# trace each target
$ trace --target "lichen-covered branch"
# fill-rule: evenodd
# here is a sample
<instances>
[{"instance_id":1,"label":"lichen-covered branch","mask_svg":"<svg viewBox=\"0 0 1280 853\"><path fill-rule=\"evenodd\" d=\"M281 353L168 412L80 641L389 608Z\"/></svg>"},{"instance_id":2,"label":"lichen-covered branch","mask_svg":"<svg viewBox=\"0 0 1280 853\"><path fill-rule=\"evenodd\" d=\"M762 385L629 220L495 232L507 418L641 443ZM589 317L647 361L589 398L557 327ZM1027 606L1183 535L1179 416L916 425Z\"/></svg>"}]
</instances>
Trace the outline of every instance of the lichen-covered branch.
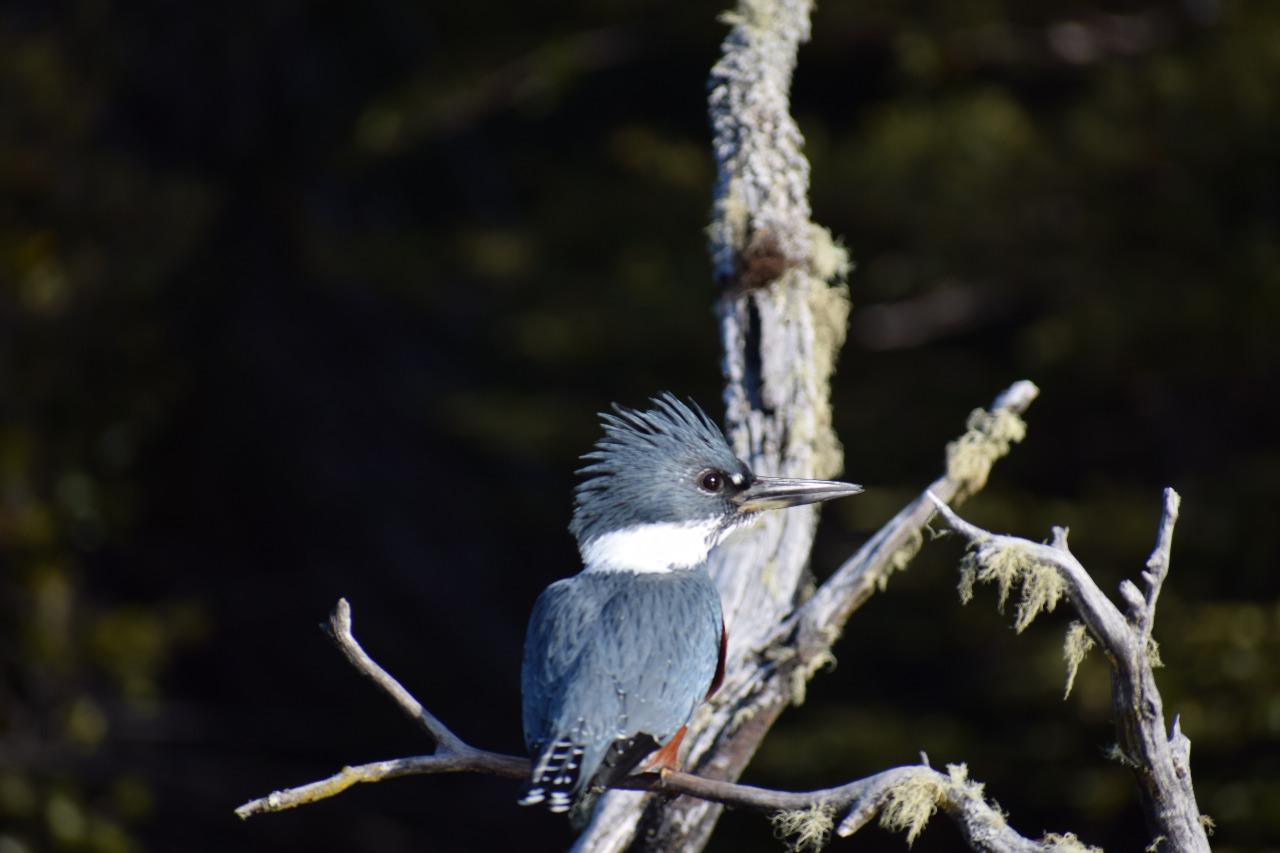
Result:
<instances>
[{"instance_id":1,"label":"lichen-covered branch","mask_svg":"<svg viewBox=\"0 0 1280 853\"><path fill-rule=\"evenodd\" d=\"M999 809L985 799L981 785L970 780L963 765L948 765L946 774L932 768L925 760L922 764L894 768L834 787L805 792L777 791L678 772L636 774L621 781L617 788L651 793L668 800L681 795L701 801L746 808L770 816L777 830L792 837L792 848L819 847L834 833L849 836L879 815L881 826L905 833L910 844L938 808L953 818L973 848L1001 853L1066 853L1059 835L1032 842L1008 827ZM469 745L452 732L363 650L353 634L349 604L342 598L330 618L331 635L355 669L375 683L430 734L437 744L435 753L345 767L330 777L274 792L242 804L235 813L243 819L260 814L282 811L336 796L356 784L378 782L403 776L454 773L474 773L523 780L530 774L528 758L490 752Z\"/></svg>"},{"instance_id":2,"label":"lichen-covered branch","mask_svg":"<svg viewBox=\"0 0 1280 853\"><path fill-rule=\"evenodd\" d=\"M844 280L850 265L846 253L825 229L811 222L808 195L810 173L799 129L790 114L789 91L800 45L809 39L812 0L742 0L724 19L731 26L710 79L709 112L718 173L709 238L714 274L721 291L718 311L724 356L726 431L736 452L758 472L782 476L831 477L841 470L843 453L831 425L830 380L845 334L849 302ZM803 695L805 681L830 658L830 647L850 614L893 569L902 568L921 539L921 529L931 510L922 497L891 523L797 619L796 610L809 580L808 562L817 521L816 509L804 508L770 518L716 550L708 567L720 590L729 632L726 679L714 702L696 717L685 740L686 763L701 775L730 780L738 778L781 710ZM661 849L700 850L713 830L720 809L704 802L669 803L628 795L605 796L576 850L609 853L635 845ZM1018 413L1036 396L1033 384L1019 384L1009 403L975 416L969 432L949 454L948 476L933 486L957 494L980 490L992 462L1020 437Z\"/></svg>"},{"instance_id":3,"label":"lichen-covered branch","mask_svg":"<svg viewBox=\"0 0 1280 853\"><path fill-rule=\"evenodd\" d=\"M850 300L844 282L849 258L827 231L810 221L809 166L801 150L804 141L789 111L789 89L799 46L808 39L812 0L742 0L726 20L731 27L711 76L710 113L718 175L709 237L715 276L722 295L717 308L724 353L726 432L736 452L761 474L800 477L831 477L842 468L842 451L831 424L830 379L845 333ZM730 638L725 679L714 700L698 710L685 739L685 765L696 774L655 780L635 776L624 786L642 791L606 795L575 848L584 851L618 851L631 847L695 851L705 846L724 802L749 803L710 795L708 785L728 785L736 797L744 793L733 785L784 708L802 700L807 680L831 658L831 647L852 612L914 555L931 510L923 495L895 517L806 603L802 603L818 512L810 506L771 516L716 550L708 568L720 591ZM436 754L349 769L293 792L277 792L274 802L303 802L385 774L467 771L493 759L506 774L518 759L483 752L460 741L383 672L335 625L335 635L354 665L381 686L438 742ZM1032 383L1017 383L990 409L973 412L967 432L947 449L947 472L931 488L953 500L981 489L991 466L1023 433L1020 415L1037 395ZM810 796L804 809L827 807ZM671 801L671 792L694 795Z\"/></svg>"},{"instance_id":4,"label":"lichen-covered branch","mask_svg":"<svg viewBox=\"0 0 1280 853\"><path fill-rule=\"evenodd\" d=\"M1156 546L1142 573L1145 591L1126 579L1119 588L1126 607L1125 614L1104 594L1068 547L1066 529L1054 527L1050 544L1037 543L1018 537L992 534L958 517L941 496L930 496L951 527L969 539L971 550L962 568L961 595L968 596L977 580L997 583L1002 604L1016 584L1022 590L1014 625L1021 631L1041 610L1052 610L1061 595L1067 595L1080 617L1083 627L1071 626L1065 647L1068 664L1068 690L1091 637L1102 646L1113 673L1113 714L1117 725L1118 748L1127 765L1134 769L1145 815L1155 841L1150 849L1180 853L1208 853L1208 817L1201 815L1195 799L1189 762L1190 740L1181 732L1176 716L1172 728L1166 729L1162 700L1152 672L1158 663L1151 634L1158 595L1166 576L1180 500L1174 489L1165 489Z\"/></svg>"},{"instance_id":5,"label":"lichen-covered branch","mask_svg":"<svg viewBox=\"0 0 1280 853\"><path fill-rule=\"evenodd\" d=\"M947 471L870 538L854 555L847 559L803 606L783 624L777 634L778 642L794 633L796 649L803 660L813 659L827 650L851 614L878 589L883 589L892 573L904 568L923 543L922 531L935 511L930 493L948 501L962 500L984 487L992 465L1025 436L1026 426L1021 417L1040 393L1034 382L1018 381L998 395L989 410L977 409L970 414L967 431L947 446Z\"/></svg>"},{"instance_id":6,"label":"lichen-covered branch","mask_svg":"<svg viewBox=\"0 0 1280 853\"><path fill-rule=\"evenodd\" d=\"M799 46L809 38L812 0L742 0L723 18L730 28L709 82L709 113L717 175L708 243L719 293L718 314L724 356L726 432L736 453L761 474L795 477L831 477L842 468L842 453L831 423L829 380L845 335L850 300L843 282L849 260L827 231L810 222L809 165L802 152L803 138L790 114L789 93ZM720 695L741 694L758 672L755 655L795 603L804 582L817 519L816 509L807 507L771 517L716 549L708 569L720 590L729 636L726 676ZM657 798L613 794L605 796L575 849L582 851L621 851L637 839L656 848L700 850L713 827L720 808L700 803L667 804ZM697 715L685 740L686 764L709 778L736 779L759 740L731 755L719 748L718 739L729 729L743 730L744 718L723 704Z\"/></svg>"},{"instance_id":7,"label":"lichen-covered branch","mask_svg":"<svg viewBox=\"0 0 1280 853\"><path fill-rule=\"evenodd\" d=\"M803 701L806 682L831 659L831 649L849 616L914 555L923 539L922 529L935 512L927 489L892 519L853 556L804 604L777 616L757 645L742 651L713 700L701 708L684 743L689 744L685 766L700 776L729 780L737 779L779 715L788 707ZM579 840L577 850L621 850L632 844L639 824L646 849L701 849L713 828L720 809L714 799L668 801L628 794L607 796L591 827ZM1035 384L1022 381L1001 392L989 410L977 409L969 417L969 429L948 447L948 471L929 487L936 493L963 495L979 490L990 467L1025 431L1020 416L1039 394ZM964 459L955 449L962 446L984 463ZM636 813L647 806L649 812L642 818ZM737 623L729 622L731 635Z\"/></svg>"},{"instance_id":8,"label":"lichen-covered branch","mask_svg":"<svg viewBox=\"0 0 1280 853\"><path fill-rule=\"evenodd\" d=\"M811 0L742 0L723 19L731 26L710 79L709 112L717 171L709 244L715 279L721 291L718 310L724 356L726 431L736 452L760 473L799 477L831 477L841 470L843 453L831 425L830 380L845 334L850 302L844 280L850 266L847 254L825 229L812 222L808 196L810 172L798 126L790 114L789 93L799 48L810 36ZM781 711L803 697L806 681L830 659L830 649L850 614L915 552L931 509L922 496L898 516L797 614L809 576L808 563L817 521L817 509L805 508L765 519L753 530L726 543L713 554L709 569L720 590L730 639L725 680L712 703L699 710L685 739L685 763L701 776L737 780ZM584 853L613 853L629 848L698 850L704 846L719 816L719 806L701 801L664 802L659 798L612 794L604 798L575 849ZM957 496L981 489L992 463L1022 434L1019 414L1035 397L1035 386L1021 383L991 412L974 413L969 432L948 451L948 474L933 487Z\"/></svg>"}]
</instances>

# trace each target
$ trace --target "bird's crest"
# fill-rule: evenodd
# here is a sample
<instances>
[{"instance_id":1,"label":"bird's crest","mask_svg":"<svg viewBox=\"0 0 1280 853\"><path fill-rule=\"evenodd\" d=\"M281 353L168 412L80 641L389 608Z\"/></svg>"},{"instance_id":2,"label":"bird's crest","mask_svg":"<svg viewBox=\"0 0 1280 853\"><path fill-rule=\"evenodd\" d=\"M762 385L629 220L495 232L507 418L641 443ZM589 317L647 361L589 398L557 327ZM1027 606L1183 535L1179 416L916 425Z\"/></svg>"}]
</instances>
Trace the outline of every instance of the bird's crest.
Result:
<instances>
[{"instance_id":1,"label":"bird's crest","mask_svg":"<svg viewBox=\"0 0 1280 853\"><path fill-rule=\"evenodd\" d=\"M582 459L587 463L576 472L583 478L575 489L575 513L569 529L581 544L618 521L618 513L642 513L629 521L685 520L661 517L671 506L661 495L702 468L711 467L728 471L746 470L733 453L721 429L696 403L683 401L667 391L651 399L653 407L644 411L614 404L613 411L599 414L604 434Z\"/></svg>"},{"instance_id":2,"label":"bird's crest","mask_svg":"<svg viewBox=\"0 0 1280 853\"><path fill-rule=\"evenodd\" d=\"M603 412L599 414L605 434L590 452L580 457L589 463L576 472L589 478L580 485L579 489L590 485L590 475L610 472L620 463L625 464L633 455L673 449L701 449L712 455L728 451L728 443L718 425L693 401L684 402L668 391L650 399L655 408L640 411L613 403L613 412Z\"/></svg>"}]
</instances>

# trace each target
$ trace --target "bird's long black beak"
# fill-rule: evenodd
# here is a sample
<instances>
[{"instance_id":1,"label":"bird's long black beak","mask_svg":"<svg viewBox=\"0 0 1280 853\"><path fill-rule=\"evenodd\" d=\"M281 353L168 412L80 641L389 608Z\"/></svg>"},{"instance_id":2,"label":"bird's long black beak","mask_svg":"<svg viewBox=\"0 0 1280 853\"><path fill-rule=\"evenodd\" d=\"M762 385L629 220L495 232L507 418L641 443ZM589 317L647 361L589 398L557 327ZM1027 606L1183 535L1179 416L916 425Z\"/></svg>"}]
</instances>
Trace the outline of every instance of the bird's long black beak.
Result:
<instances>
[{"instance_id":1,"label":"bird's long black beak","mask_svg":"<svg viewBox=\"0 0 1280 853\"><path fill-rule=\"evenodd\" d=\"M863 486L836 481L756 477L749 487L732 498L737 505L740 515L766 510L778 509L825 501L857 494L863 491Z\"/></svg>"}]
</instances>

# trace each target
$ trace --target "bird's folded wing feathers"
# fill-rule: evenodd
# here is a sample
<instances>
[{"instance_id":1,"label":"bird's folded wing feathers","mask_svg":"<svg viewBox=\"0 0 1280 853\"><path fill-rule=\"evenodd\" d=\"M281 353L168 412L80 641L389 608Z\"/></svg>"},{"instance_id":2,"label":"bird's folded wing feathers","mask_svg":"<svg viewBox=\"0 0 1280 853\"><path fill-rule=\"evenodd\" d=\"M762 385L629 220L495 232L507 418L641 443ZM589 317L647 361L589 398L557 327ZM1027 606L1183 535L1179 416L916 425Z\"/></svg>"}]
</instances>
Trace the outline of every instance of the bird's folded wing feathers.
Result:
<instances>
[{"instance_id":1,"label":"bird's folded wing feathers","mask_svg":"<svg viewBox=\"0 0 1280 853\"><path fill-rule=\"evenodd\" d=\"M583 651L593 642L592 623L598 621L601 603L573 588L577 578L566 578L547 587L536 601L530 620L524 647L524 657L522 669L522 694L526 744L534 751L543 748L554 733L550 728L556 724L559 710L563 706L565 681L573 674Z\"/></svg>"}]
</instances>

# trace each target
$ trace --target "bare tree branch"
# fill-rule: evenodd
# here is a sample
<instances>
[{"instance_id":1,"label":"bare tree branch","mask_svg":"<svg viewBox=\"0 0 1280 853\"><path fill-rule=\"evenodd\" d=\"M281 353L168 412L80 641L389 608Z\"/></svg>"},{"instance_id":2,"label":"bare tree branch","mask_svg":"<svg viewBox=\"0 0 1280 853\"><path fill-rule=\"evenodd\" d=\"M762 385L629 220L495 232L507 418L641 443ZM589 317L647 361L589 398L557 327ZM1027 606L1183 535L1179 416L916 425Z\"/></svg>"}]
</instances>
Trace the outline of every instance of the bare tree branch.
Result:
<instances>
[{"instance_id":1,"label":"bare tree branch","mask_svg":"<svg viewBox=\"0 0 1280 853\"><path fill-rule=\"evenodd\" d=\"M1146 564L1146 570L1141 574L1147 586L1147 592L1144 598L1144 606L1135 613L1131 612L1130 619L1138 624L1145 638L1150 639L1154 621L1154 613L1159 594L1169 569L1173 530L1177 520L1180 507L1180 496L1172 489L1166 489L1164 493L1164 505L1155 547Z\"/></svg>"},{"instance_id":2,"label":"bare tree branch","mask_svg":"<svg viewBox=\"0 0 1280 853\"><path fill-rule=\"evenodd\" d=\"M775 721L787 707L803 702L807 681L831 659L832 648L848 618L896 571L904 568L923 542L923 527L935 512L926 491L889 521L804 604L777 618L755 647L745 649L714 698L699 711L685 741L689 746L685 767L701 776L731 780L738 778ZM1039 394L1033 382L1016 382L997 397L990 410L976 409L970 416L968 430L948 446L948 471L930 487L960 498L981 489L992 466L1026 430L1020 416ZM651 849L699 849L709 836L720 811L713 801L691 800L668 803L656 799L644 821L644 838ZM596 813L600 831L583 833L575 849L582 851L611 851L625 848L634 836L635 812L642 804L633 797L615 797Z\"/></svg>"},{"instance_id":3,"label":"bare tree branch","mask_svg":"<svg viewBox=\"0 0 1280 853\"><path fill-rule=\"evenodd\" d=\"M1145 595L1127 581L1120 587L1129 607L1128 619L1102 592L1067 546L1066 531L1055 527L1051 544L993 534L963 520L932 490L925 494L952 527L970 540L973 548L968 580L962 580L962 595L970 594L973 580L997 581L1005 597L1016 582L1023 586L1017 624L1024 627L1041 609L1052 609L1060 595L1067 594L1090 632L1103 644L1113 671L1113 696L1121 753L1135 772L1154 840L1150 849L1189 853L1208 853L1207 828L1212 823L1198 812L1188 764L1190 743L1176 721L1166 737L1160 696L1154 682L1151 637L1156 601L1167 571L1180 498L1172 489L1166 489L1157 543L1144 571ZM805 792L775 791L687 773L637 774L619 782L618 789L645 792L665 800L686 794L692 801L742 807L773 815L777 826L820 842L832 832L849 836L878 815L883 826L905 832L910 843L939 807L953 819L973 849L1001 853L1088 850L1069 834L1030 840L1009 827L999 809L985 799L981 785L968 779L964 765L949 765L945 774L928 766L924 764L894 768L835 787ZM330 619L330 634L353 666L387 694L437 742L436 753L347 767L327 778L276 792L243 804L235 812L241 817L287 809L334 796L355 784L411 775L471 772L524 780L529 772L528 759L476 749L457 736L368 655L353 635L349 605L340 599ZM847 563L869 573L890 563L886 547L866 547L867 556ZM1020 394L1005 394L1000 401L1006 406L1027 404L1034 395L1025 387ZM894 522L915 524L911 505ZM938 481L957 495L963 490L946 476ZM832 579L847 587L847 579L838 572ZM769 678L778 681L781 668L774 667Z\"/></svg>"},{"instance_id":4,"label":"bare tree branch","mask_svg":"<svg viewBox=\"0 0 1280 853\"><path fill-rule=\"evenodd\" d=\"M844 279L849 267L847 253L809 217L809 164L802 151L803 138L789 111L789 91L799 45L809 39L811 0L741 0L722 18L730 27L710 80L709 113L718 172L708 236L714 278L722 294L717 306L724 359L726 433L736 453L760 474L794 477L832 477L841 469L843 453L831 423L830 378L846 333L850 301ZM761 519L755 527L723 544L712 555L707 569L720 591L728 633L725 678L718 695L726 698L695 717L684 740L685 764L701 776L736 780L777 713L754 713L740 701L755 690L760 674L759 650L769 645L780 621L793 610L808 576L808 562L817 522L816 508L802 507ZM702 801L664 802L661 798L611 794L604 797L574 849L602 853L624 850L636 839L660 849L700 850L714 827L720 808Z\"/></svg>"},{"instance_id":5,"label":"bare tree branch","mask_svg":"<svg viewBox=\"0 0 1280 853\"><path fill-rule=\"evenodd\" d=\"M434 739L437 749L430 755L401 758L348 767L325 779L278 791L246 803L235 810L242 819L256 814L279 811L310 803L336 795L355 784L411 775L462 772L475 772L520 779L529 776L530 766L527 759L480 750L467 744L431 713L405 688L368 655L354 636L349 603L344 597L337 602L327 626L327 632L354 668L375 684L395 702L400 709Z\"/></svg>"},{"instance_id":6,"label":"bare tree branch","mask_svg":"<svg viewBox=\"0 0 1280 853\"><path fill-rule=\"evenodd\" d=\"M515 779L526 779L530 771L529 759L469 748L462 754L436 754L393 759L346 767L329 777L294 787L275 791L265 796L247 802L236 808L235 813L243 819L259 814L282 811L333 797L358 783L382 781L403 776L469 772Z\"/></svg>"},{"instance_id":7,"label":"bare tree branch","mask_svg":"<svg viewBox=\"0 0 1280 853\"><path fill-rule=\"evenodd\" d=\"M724 359L726 432L739 456L761 473L801 477L832 477L841 469L843 453L831 425L830 378L846 333L849 301L844 281L850 266L847 254L826 229L812 222L808 196L811 169L803 153L803 136L790 113L789 92L800 45L809 40L812 0L741 0L722 19L731 26L711 74L708 104L717 174L709 241L714 276L723 293L718 305ZM830 659L830 649L850 614L914 554L931 509L923 496L890 524L798 613L810 576L808 565L817 521L816 509L800 508L762 520L754 530L724 544L713 554L708 568L721 593L729 636L725 679L713 702L696 714L684 741L685 765L703 777L737 780L783 709L803 700L807 680ZM712 802L686 800L671 804L654 797L607 795L574 848L581 853L615 853L630 848L701 850L713 830L721 809ZM1035 397L1029 382L972 428L949 452L948 477L933 486L956 498L980 489L992 462L1021 434L1018 413Z\"/></svg>"},{"instance_id":8,"label":"bare tree branch","mask_svg":"<svg viewBox=\"0 0 1280 853\"><path fill-rule=\"evenodd\" d=\"M798 648L804 660L826 652L852 613L886 582L893 572L903 569L922 543L922 530L935 511L930 495L941 496L944 501L964 498L982 488L992 464L1007 453L1012 442L1020 440L1026 429L1020 418L1040 392L1035 384L1025 380L1016 382L999 395L988 412L978 410L971 414L969 431L948 447L948 471L902 510L838 568L819 590L784 624L778 634L780 638L798 629Z\"/></svg>"},{"instance_id":9,"label":"bare tree branch","mask_svg":"<svg viewBox=\"0 0 1280 853\"><path fill-rule=\"evenodd\" d=\"M1103 647L1113 674L1113 713L1116 720L1119 749L1127 765L1134 769L1145 814L1155 841L1150 849L1192 853L1208 853L1207 827L1212 822L1200 813L1194 794L1189 762L1190 742L1175 721L1167 735L1161 697L1155 682L1151 633L1157 599L1168 570L1173 531L1181 499L1171 487L1165 490L1157 543L1142 575L1147 587L1145 595L1128 579L1119 588L1128 608L1128 619L1103 593L1068 548L1066 529L1054 527L1051 544L1036 543L1017 537L992 534L959 518L941 498L933 499L950 526L970 540L973 564L969 570L979 578L999 582L1003 598L1014 582L1021 582L1023 595L1017 622L1024 627L1040 608L1051 609L1060 591L1065 591L1090 633Z\"/></svg>"},{"instance_id":10,"label":"bare tree branch","mask_svg":"<svg viewBox=\"0 0 1280 853\"><path fill-rule=\"evenodd\" d=\"M830 378L846 333L849 301L844 281L850 266L847 254L827 230L812 221L808 195L811 170L803 152L803 137L790 112L789 93L800 46L810 38L812 0L741 0L722 19L731 26L710 76L708 105L717 171L709 244L715 279L722 292L718 308L724 356L726 431L736 452L759 473L825 478L840 471L843 453L831 425ZM802 508L764 519L754 530L726 543L713 554L708 569L720 590L729 634L725 679L714 701L696 716L685 739L685 764L700 775L731 781L739 777L782 710L803 698L807 679L830 658L830 648L849 616L894 569L903 568L922 540L920 531L931 510L922 497L896 519L797 615L810 576L808 565L817 519L817 509ZM582 853L616 853L631 846L692 850L704 847L720 813L714 803L608 795L574 848ZM948 479L933 486L954 497L980 489L992 461L1008 449L982 456L962 440L951 455L971 467L948 463ZM1000 446L991 441L1035 395L1028 382L1023 400L999 408L1010 417L971 428L985 450Z\"/></svg>"},{"instance_id":11,"label":"bare tree branch","mask_svg":"<svg viewBox=\"0 0 1280 853\"><path fill-rule=\"evenodd\" d=\"M644 793L606 795L575 849L602 852L638 847L695 851L705 846L724 803L789 815L810 839L830 833L851 834L879 813L882 824L916 835L939 806L956 820L972 848L996 852L1080 849L1070 835L1031 841L1011 830L960 765L942 773L925 765L896 768L834 788L804 793L768 791L734 783L783 709L802 700L807 680L821 667L849 616L917 552L932 509L924 494L907 506L834 574L810 600L802 602L817 515L812 507L771 516L714 552L709 569L721 592L730 638L725 681L712 701L700 708L685 739L686 763L696 774L636 775L618 786ZM831 426L830 379L846 330L848 257L827 231L810 221L808 164L802 152L803 138L789 112L788 94L799 46L809 38L812 0L740 0L711 79L710 110L718 175L709 247L722 296L718 308L724 355L726 430L736 452L761 473L803 477L833 476L842 466L842 451ZM1137 656L1124 664L1133 681L1117 684L1117 707L1141 708L1157 720L1162 736L1153 743L1140 722L1121 722L1120 748L1144 761L1162 749L1189 789L1188 744L1176 725L1167 743L1148 653L1155 603L1168 566L1168 548L1159 546L1148 567L1146 596L1133 587L1122 589L1131 617L1127 623L1068 552L1062 532L1055 541L1064 587L1080 609L1090 631L1110 648L1138 628ZM434 754L345 768L334 776L247 803L238 810L242 817L323 799L357 783L410 774L468 771L522 778L529 771L526 759L478 750L459 739L363 652L351 634L349 612L341 601L333 619L333 634L353 665L387 692L438 744ZM1019 416L1037 395L1028 381L1011 386L989 411L975 410L965 434L947 448L947 472L930 487L943 501L958 501L982 489L992 465L1026 430ZM1200 850L1171 840L1172 850Z\"/></svg>"},{"instance_id":12,"label":"bare tree branch","mask_svg":"<svg viewBox=\"0 0 1280 853\"><path fill-rule=\"evenodd\" d=\"M810 833L852 835L878 814L886 828L904 831L912 841L938 807L952 817L975 849L1012 853L1056 850L1053 839L1032 842L1008 827L998 809L984 799L982 786L969 780L963 766L951 765L945 774L928 766L924 764L894 768L831 788L802 792L777 791L678 772L636 774L619 782L618 789L649 792L667 798L684 795L704 801L746 808L769 815L796 815ZM468 772L522 780L531 772L529 759L474 748L456 735L367 654L353 635L349 603L341 598L330 618L330 635L353 666L388 695L437 742L436 753L345 767L330 777L272 793L245 803L235 810L242 819L301 806L340 794L355 784L380 781L405 776Z\"/></svg>"},{"instance_id":13,"label":"bare tree branch","mask_svg":"<svg viewBox=\"0 0 1280 853\"><path fill-rule=\"evenodd\" d=\"M376 684L395 701L404 712L434 738L437 744L437 755L462 756L473 750L419 703L416 698L367 654L354 636L352 629L350 607L346 599L341 597L330 617L328 632L348 660L358 671Z\"/></svg>"}]
</instances>

